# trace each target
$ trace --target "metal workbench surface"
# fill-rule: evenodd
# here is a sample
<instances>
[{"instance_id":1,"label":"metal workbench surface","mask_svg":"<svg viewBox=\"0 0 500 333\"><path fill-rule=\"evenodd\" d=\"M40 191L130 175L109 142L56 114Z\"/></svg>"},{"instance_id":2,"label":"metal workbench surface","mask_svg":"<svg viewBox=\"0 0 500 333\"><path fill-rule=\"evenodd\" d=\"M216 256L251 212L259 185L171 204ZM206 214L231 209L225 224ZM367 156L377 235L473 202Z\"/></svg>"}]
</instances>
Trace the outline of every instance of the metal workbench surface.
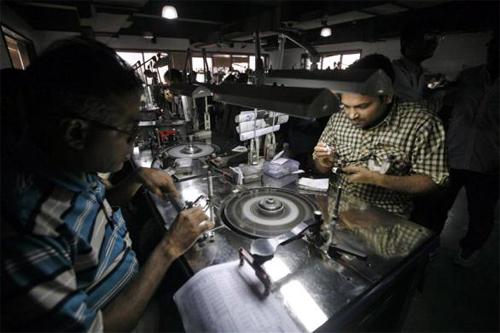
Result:
<instances>
[{"instance_id":1,"label":"metal workbench surface","mask_svg":"<svg viewBox=\"0 0 500 333\"><path fill-rule=\"evenodd\" d=\"M311 237L306 236L279 247L273 259L263 265L273 281L271 291L281 299L292 317L306 331L341 329L349 325L372 305L381 294L387 291L404 272L414 268L425 259L428 252L435 245L436 239L429 230L404 219L376 208L344 205L340 215L340 221L334 226L329 224L333 206L332 193L312 194L298 190L293 180L286 188L297 191L313 200L321 211L326 222L324 226L331 229L335 243L366 254L366 260L339 251L327 254L316 247ZM223 200L234 193L248 188L265 186L280 187L280 181L272 178L262 177L260 182L236 186L220 174L214 173L213 181L216 225L211 239L197 243L184 256L185 261L193 273L212 265L238 260L238 249L242 247L249 250L252 239L242 235L222 223L217 213ZM200 177L176 183L183 200L193 201L201 195L206 195L208 190L206 170L201 167L196 171ZM167 230L175 218L176 212L171 203L150 194L150 196ZM136 155L134 160L144 162L144 156Z\"/></svg>"}]
</instances>

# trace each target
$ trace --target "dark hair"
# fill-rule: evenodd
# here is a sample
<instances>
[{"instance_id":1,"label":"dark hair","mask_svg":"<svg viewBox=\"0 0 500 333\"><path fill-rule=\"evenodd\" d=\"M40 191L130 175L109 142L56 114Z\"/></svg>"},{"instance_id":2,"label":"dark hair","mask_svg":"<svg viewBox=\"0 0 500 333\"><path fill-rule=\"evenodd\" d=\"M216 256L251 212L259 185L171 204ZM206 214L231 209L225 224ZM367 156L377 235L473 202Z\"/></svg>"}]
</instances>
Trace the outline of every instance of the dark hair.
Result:
<instances>
[{"instance_id":1,"label":"dark hair","mask_svg":"<svg viewBox=\"0 0 500 333\"><path fill-rule=\"evenodd\" d=\"M171 69L169 69L166 73L165 71L164 78L166 80L168 80L172 82L182 82L182 73L178 70L174 68Z\"/></svg>"},{"instance_id":2,"label":"dark hair","mask_svg":"<svg viewBox=\"0 0 500 333\"><path fill-rule=\"evenodd\" d=\"M424 39L424 29L416 23L410 22L403 27L400 32L400 40L401 46L402 44L422 40Z\"/></svg>"},{"instance_id":3,"label":"dark hair","mask_svg":"<svg viewBox=\"0 0 500 333\"><path fill-rule=\"evenodd\" d=\"M2 161L4 160L5 154L17 149L16 145L22 138L25 125L24 107L23 109L25 97L24 99L22 94L26 91L25 82L25 73L23 70L11 68L5 68L0 71L0 87L1 91L0 95L1 125L1 141Z\"/></svg>"},{"instance_id":4,"label":"dark hair","mask_svg":"<svg viewBox=\"0 0 500 333\"><path fill-rule=\"evenodd\" d=\"M380 54L370 54L358 60L348 67L348 69L370 69L375 70L380 69L384 71L388 75L392 82L394 82L395 74L392 65L391 61L385 56Z\"/></svg>"},{"instance_id":5,"label":"dark hair","mask_svg":"<svg viewBox=\"0 0 500 333\"><path fill-rule=\"evenodd\" d=\"M122 96L128 94L138 94L142 86L142 82L131 67L109 47L97 41L80 37L56 41L44 51L26 70L26 82L28 87L27 110L28 120L34 120L52 116L61 117L74 115L83 116L98 120L108 121L116 115L114 105L110 100L110 96Z\"/></svg>"},{"instance_id":6,"label":"dark hair","mask_svg":"<svg viewBox=\"0 0 500 333\"><path fill-rule=\"evenodd\" d=\"M487 47L491 47L495 49L496 50L498 50L499 44L499 28L497 27L491 31L491 37L489 41L486 43Z\"/></svg>"},{"instance_id":7,"label":"dark hair","mask_svg":"<svg viewBox=\"0 0 500 333\"><path fill-rule=\"evenodd\" d=\"M436 33L431 29L422 25L422 22L418 22L414 20L409 20L402 28L400 32L400 51L403 56L407 56L407 50L408 46L415 44L415 43L425 45L425 48L430 48L434 50L437 46L438 41L436 38ZM431 34L431 39L426 38L427 33Z\"/></svg>"}]
</instances>

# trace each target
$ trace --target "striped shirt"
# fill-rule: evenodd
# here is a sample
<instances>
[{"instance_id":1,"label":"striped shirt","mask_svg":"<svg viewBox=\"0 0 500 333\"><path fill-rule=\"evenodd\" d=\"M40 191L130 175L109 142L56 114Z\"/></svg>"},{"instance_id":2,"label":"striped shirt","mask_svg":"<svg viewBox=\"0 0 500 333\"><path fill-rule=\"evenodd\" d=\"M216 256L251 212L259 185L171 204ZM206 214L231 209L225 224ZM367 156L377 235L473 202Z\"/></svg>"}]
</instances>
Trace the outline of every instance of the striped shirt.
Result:
<instances>
[{"instance_id":1,"label":"striped shirt","mask_svg":"<svg viewBox=\"0 0 500 333\"><path fill-rule=\"evenodd\" d=\"M439 119L428 112L423 105L411 102L400 103L394 102L392 107L385 119L375 127L368 129L362 129L353 125L343 111L332 115L319 140L333 147L337 155L338 166L356 165L365 167L375 171L374 166L384 168L385 174L399 176L418 174L427 175L438 185L442 185L446 182L448 175L448 168L446 163L444 142L445 138L443 127ZM348 182L342 174L339 178L339 185L343 187L346 199L369 204L385 209L390 212L408 217L411 212L412 204L410 195L371 185Z\"/></svg>"},{"instance_id":2,"label":"striped shirt","mask_svg":"<svg viewBox=\"0 0 500 333\"><path fill-rule=\"evenodd\" d=\"M2 253L1 272L2 294L2 325L4 329L27 331L103 331L103 323L101 310L137 273L138 267L124 220L119 209L114 211L105 199L105 187L96 175L86 174L81 179L71 174L60 174L56 177L50 173L38 172L43 169L38 162L37 173L17 173L15 190L9 204L10 217L2 216Z\"/></svg>"}]
</instances>

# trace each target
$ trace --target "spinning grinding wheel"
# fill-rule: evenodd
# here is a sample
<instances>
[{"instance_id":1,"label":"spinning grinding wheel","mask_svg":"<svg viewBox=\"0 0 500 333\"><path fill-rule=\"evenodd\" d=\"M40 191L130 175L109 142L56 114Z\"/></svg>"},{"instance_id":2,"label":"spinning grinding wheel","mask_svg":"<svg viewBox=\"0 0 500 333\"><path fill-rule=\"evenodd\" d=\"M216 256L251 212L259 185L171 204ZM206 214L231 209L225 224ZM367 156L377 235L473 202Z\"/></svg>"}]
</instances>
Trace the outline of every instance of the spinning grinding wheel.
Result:
<instances>
[{"instance_id":1,"label":"spinning grinding wheel","mask_svg":"<svg viewBox=\"0 0 500 333\"><path fill-rule=\"evenodd\" d=\"M172 147L168 148L166 152L169 157L176 158L200 158L208 156L218 151L218 147L214 145L198 142L194 142L190 143L184 144L179 144Z\"/></svg>"},{"instance_id":2,"label":"spinning grinding wheel","mask_svg":"<svg viewBox=\"0 0 500 333\"><path fill-rule=\"evenodd\" d=\"M221 218L224 223L234 230L247 236L254 238L271 238L280 235L289 231L302 222L313 218L316 207L314 203L309 199L297 193L287 190L275 188L257 188L240 192L233 195L228 198L221 204L220 213Z\"/></svg>"}]
</instances>

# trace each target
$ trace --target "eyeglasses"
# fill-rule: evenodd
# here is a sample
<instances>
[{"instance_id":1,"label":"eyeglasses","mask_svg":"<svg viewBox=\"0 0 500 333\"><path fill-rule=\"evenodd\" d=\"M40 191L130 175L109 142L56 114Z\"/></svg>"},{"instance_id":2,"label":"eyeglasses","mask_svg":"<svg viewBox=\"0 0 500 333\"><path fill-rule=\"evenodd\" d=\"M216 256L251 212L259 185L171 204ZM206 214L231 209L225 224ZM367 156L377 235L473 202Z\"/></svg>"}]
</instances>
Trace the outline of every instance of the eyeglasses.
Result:
<instances>
[{"instance_id":1,"label":"eyeglasses","mask_svg":"<svg viewBox=\"0 0 500 333\"><path fill-rule=\"evenodd\" d=\"M129 130L125 130L112 125L106 124L102 122L96 120L83 117L79 116L72 116L72 117L84 120L103 128L113 130L123 134L126 134L128 136L127 143L131 143L135 142L138 136L139 128L139 121L135 121L133 127Z\"/></svg>"}]
</instances>

